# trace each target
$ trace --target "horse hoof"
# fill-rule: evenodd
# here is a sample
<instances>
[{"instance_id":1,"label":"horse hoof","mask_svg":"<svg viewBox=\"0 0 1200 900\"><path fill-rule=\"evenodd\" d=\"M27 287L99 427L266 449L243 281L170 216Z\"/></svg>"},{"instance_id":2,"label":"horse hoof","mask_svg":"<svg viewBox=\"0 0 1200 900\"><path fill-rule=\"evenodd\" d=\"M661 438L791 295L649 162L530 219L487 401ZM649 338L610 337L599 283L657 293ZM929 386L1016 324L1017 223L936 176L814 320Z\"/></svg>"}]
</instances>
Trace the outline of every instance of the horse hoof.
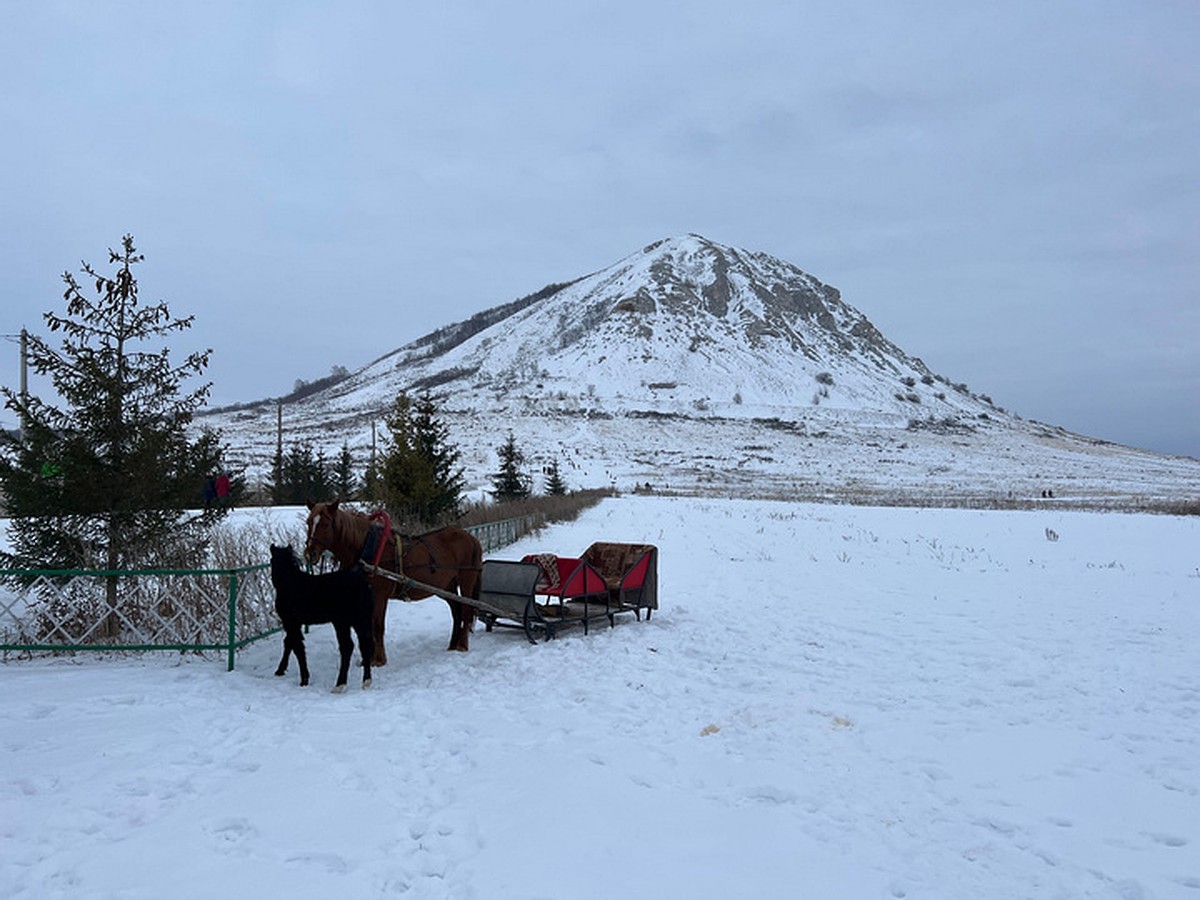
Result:
<instances>
[{"instance_id":1,"label":"horse hoof","mask_svg":"<svg viewBox=\"0 0 1200 900\"><path fill-rule=\"evenodd\" d=\"M286 670L281 669L279 670L278 670L274 673L276 677L280 677L286 674Z\"/></svg>"},{"instance_id":2,"label":"horse hoof","mask_svg":"<svg viewBox=\"0 0 1200 900\"><path fill-rule=\"evenodd\" d=\"M372 683L372 679L365 679L362 684L362 688L365 690L370 688Z\"/></svg>"},{"instance_id":3,"label":"horse hoof","mask_svg":"<svg viewBox=\"0 0 1200 900\"><path fill-rule=\"evenodd\" d=\"M346 688L345 684L340 684L334 686L331 692L336 694L340 694L344 692Z\"/></svg>"}]
</instances>

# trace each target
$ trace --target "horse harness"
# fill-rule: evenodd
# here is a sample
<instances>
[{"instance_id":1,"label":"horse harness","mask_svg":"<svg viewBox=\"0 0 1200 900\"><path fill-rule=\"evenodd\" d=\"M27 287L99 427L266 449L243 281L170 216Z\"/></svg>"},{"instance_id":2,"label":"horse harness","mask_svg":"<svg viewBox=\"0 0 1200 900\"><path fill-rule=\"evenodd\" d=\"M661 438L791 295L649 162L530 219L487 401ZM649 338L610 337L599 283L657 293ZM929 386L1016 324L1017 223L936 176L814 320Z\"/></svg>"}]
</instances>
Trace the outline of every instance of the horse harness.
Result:
<instances>
[{"instance_id":1,"label":"horse harness","mask_svg":"<svg viewBox=\"0 0 1200 900\"><path fill-rule=\"evenodd\" d=\"M378 567L381 561L387 545L389 535L396 535L391 526L390 517L386 511L380 510L370 515L371 524L359 556L362 561ZM396 546L396 573L402 574L401 564L402 558L398 540Z\"/></svg>"},{"instance_id":2,"label":"horse harness","mask_svg":"<svg viewBox=\"0 0 1200 900\"><path fill-rule=\"evenodd\" d=\"M416 567L434 571L441 569L468 570L479 571L479 566L446 566L438 562L433 550L422 534L414 537L402 535L392 527L390 517L385 510L379 510L370 515L371 524L359 555L359 559L379 569L390 537L395 548L394 565L393 571L404 580L395 581L398 591L396 597L402 600L409 600L408 591L412 580L405 576L403 562L405 553L414 546L419 545L425 548L429 559L428 563Z\"/></svg>"}]
</instances>

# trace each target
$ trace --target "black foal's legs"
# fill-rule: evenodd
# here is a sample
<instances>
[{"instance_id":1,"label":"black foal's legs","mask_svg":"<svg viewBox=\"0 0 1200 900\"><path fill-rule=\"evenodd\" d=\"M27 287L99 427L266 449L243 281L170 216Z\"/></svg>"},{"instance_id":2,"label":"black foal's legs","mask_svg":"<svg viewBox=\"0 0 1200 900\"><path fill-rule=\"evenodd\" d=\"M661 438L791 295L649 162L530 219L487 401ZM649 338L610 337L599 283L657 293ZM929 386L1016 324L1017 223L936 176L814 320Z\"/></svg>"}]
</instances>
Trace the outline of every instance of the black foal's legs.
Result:
<instances>
[{"instance_id":1,"label":"black foal's legs","mask_svg":"<svg viewBox=\"0 0 1200 900\"><path fill-rule=\"evenodd\" d=\"M348 672L354 648L350 626L346 624L336 624L335 628L340 654L340 661L337 679L333 692L340 693L345 690L348 677Z\"/></svg>"},{"instance_id":2,"label":"black foal's legs","mask_svg":"<svg viewBox=\"0 0 1200 900\"><path fill-rule=\"evenodd\" d=\"M371 670L371 664L374 648L373 630L369 622L363 627L356 627L355 631L358 637L360 654L363 664L363 689L368 688L371 684L372 679Z\"/></svg>"},{"instance_id":3,"label":"black foal's legs","mask_svg":"<svg viewBox=\"0 0 1200 900\"><path fill-rule=\"evenodd\" d=\"M295 654L300 671L301 678L300 685L305 687L310 682L303 636L301 626L289 627L285 629L283 657L274 675L281 676L286 673L290 653Z\"/></svg>"}]
</instances>

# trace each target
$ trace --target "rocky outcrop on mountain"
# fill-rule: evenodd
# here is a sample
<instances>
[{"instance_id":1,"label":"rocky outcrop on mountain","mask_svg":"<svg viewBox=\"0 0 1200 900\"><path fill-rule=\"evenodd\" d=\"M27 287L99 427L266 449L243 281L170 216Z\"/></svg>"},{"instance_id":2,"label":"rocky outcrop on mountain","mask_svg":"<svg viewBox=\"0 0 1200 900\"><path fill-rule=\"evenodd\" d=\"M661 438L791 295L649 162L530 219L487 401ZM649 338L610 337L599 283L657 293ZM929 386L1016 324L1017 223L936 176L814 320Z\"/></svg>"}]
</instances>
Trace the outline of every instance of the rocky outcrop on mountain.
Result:
<instances>
[{"instance_id":1,"label":"rocky outcrop on mountain","mask_svg":"<svg viewBox=\"0 0 1200 900\"><path fill-rule=\"evenodd\" d=\"M616 264L566 285L557 285L437 331L377 361L336 392L352 403L356 384L387 382L396 390L439 392L451 409L478 405L486 398L527 397L533 404L571 409L575 404L614 414L650 410L680 414L714 413L745 418L819 406L899 417L977 415L989 405L960 391L888 340L833 288L794 266L770 256L720 245L694 234L655 242Z\"/></svg>"}]
</instances>

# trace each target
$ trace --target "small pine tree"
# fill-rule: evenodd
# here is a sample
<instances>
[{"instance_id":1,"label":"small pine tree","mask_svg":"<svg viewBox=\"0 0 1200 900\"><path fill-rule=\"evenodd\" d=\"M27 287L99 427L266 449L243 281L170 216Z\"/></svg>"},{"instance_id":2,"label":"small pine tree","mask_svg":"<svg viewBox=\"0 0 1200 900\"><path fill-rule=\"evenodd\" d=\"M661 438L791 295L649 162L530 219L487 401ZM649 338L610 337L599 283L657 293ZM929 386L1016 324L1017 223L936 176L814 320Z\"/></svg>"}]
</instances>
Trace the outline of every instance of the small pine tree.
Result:
<instances>
[{"instance_id":1,"label":"small pine tree","mask_svg":"<svg viewBox=\"0 0 1200 900\"><path fill-rule=\"evenodd\" d=\"M374 461L368 463L364 476L362 494L364 498L376 503L386 503L385 486L380 465Z\"/></svg>"},{"instance_id":2,"label":"small pine tree","mask_svg":"<svg viewBox=\"0 0 1200 900\"><path fill-rule=\"evenodd\" d=\"M300 477L305 488L305 503L311 498L315 502L332 499L334 491L329 464L323 449L318 449L314 454L309 446L308 454L300 473Z\"/></svg>"},{"instance_id":3,"label":"small pine tree","mask_svg":"<svg viewBox=\"0 0 1200 900\"><path fill-rule=\"evenodd\" d=\"M557 458L549 464L546 472L545 493L549 496L562 496L568 493L568 487L562 475Z\"/></svg>"},{"instance_id":4,"label":"small pine tree","mask_svg":"<svg viewBox=\"0 0 1200 900\"><path fill-rule=\"evenodd\" d=\"M384 424L387 430L386 446L378 467L377 495L400 520L427 526L436 526L453 520L459 516L465 483L464 470L458 466L459 452L448 440L448 427L438 418L436 406L427 393L414 402L405 394L400 394Z\"/></svg>"},{"instance_id":5,"label":"small pine tree","mask_svg":"<svg viewBox=\"0 0 1200 900\"><path fill-rule=\"evenodd\" d=\"M415 425L419 448L431 465L435 489L432 503L422 514L421 519L430 525L439 525L455 519L460 515L465 481L464 469L458 464L462 454L449 442L449 428L438 416L436 405L427 393L419 397L416 405Z\"/></svg>"},{"instance_id":6,"label":"small pine tree","mask_svg":"<svg viewBox=\"0 0 1200 900\"><path fill-rule=\"evenodd\" d=\"M201 560L210 527L229 510L228 504L203 505L207 478L220 471L223 449L215 432L206 430L193 440L188 433L195 411L205 404L210 384L182 393L186 381L205 370L211 351L192 352L179 364L172 363L167 347L140 349L192 326L193 317L172 318L166 304L140 305L133 267L144 260L127 234L118 250L108 251L115 273L105 276L84 262L84 284L95 284L94 299L71 273L64 273L66 314L44 313L49 330L63 335L59 349L37 336L29 335L29 362L36 374L48 376L62 405L3 388L6 406L16 412L22 428L20 436L4 434L5 452L0 458L0 481L13 522L9 532L13 549L6 562L25 568L87 568L118 569L188 566ZM115 606L116 579L107 585Z\"/></svg>"},{"instance_id":7,"label":"small pine tree","mask_svg":"<svg viewBox=\"0 0 1200 900\"><path fill-rule=\"evenodd\" d=\"M499 472L492 474L493 493L497 503L524 499L531 495L531 480L522 470L525 460L524 454L517 446L514 434L510 431L506 441L498 450L500 465Z\"/></svg>"},{"instance_id":8,"label":"small pine tree","mask_svg":"<svg viewBox=\"0 0 1200 900\"><path fill-rule=\"evenodd\" d=\"M348 442L344 442L340 451L332 473L332 485L338 496L343 499L352 499L358 494L358 484L354 472L353 457Z\"/></svg>"}]
</instances>

